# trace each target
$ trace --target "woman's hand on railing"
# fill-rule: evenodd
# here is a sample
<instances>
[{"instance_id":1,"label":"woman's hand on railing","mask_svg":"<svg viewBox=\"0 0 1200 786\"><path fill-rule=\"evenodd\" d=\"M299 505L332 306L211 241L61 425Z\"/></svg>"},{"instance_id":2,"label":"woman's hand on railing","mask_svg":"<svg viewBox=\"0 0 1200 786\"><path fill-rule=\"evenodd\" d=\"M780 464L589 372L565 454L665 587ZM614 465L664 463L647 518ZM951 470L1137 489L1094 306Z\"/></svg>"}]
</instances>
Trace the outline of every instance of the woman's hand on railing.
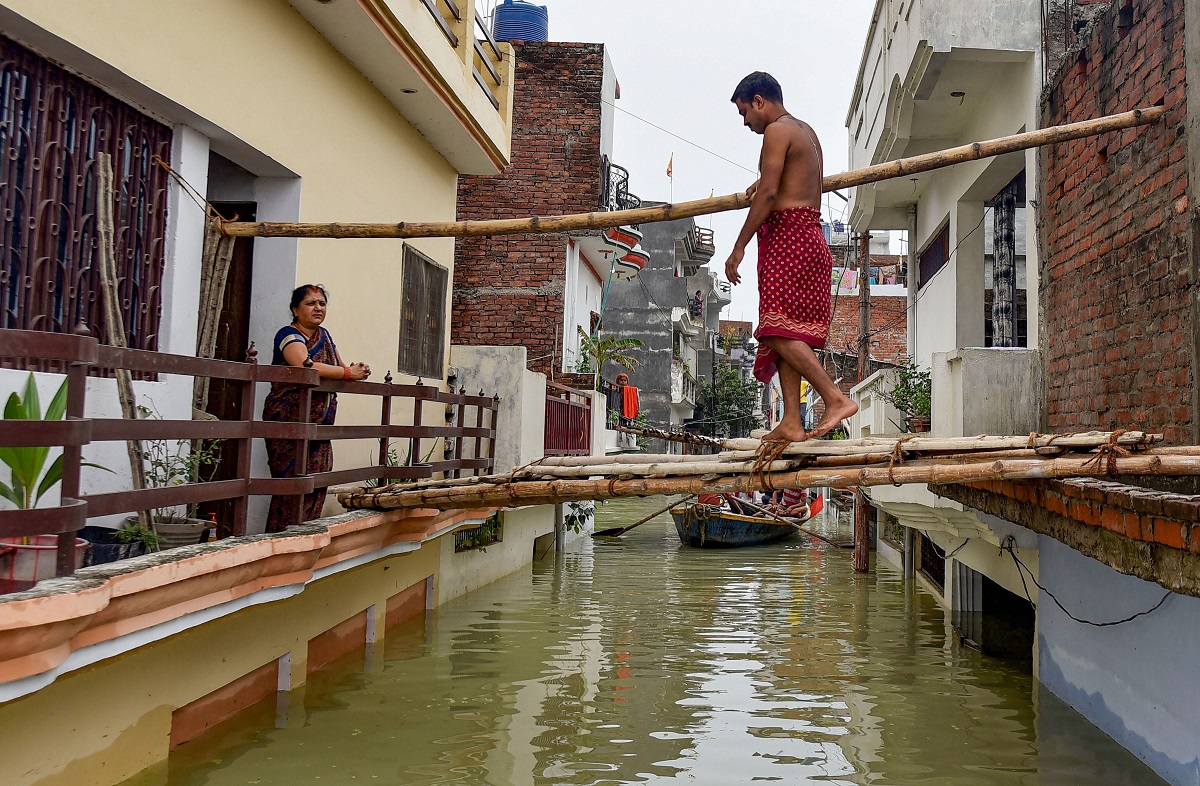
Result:
<instances>
[{"instance_id":1,"label":"woman's hand on railing","mask_svg":"<svg viewBox=\"0 0 1200 786\"><path fill-rule=\"evenodd\" d=\"M367 379L370 375L370 368L365 363L357 362L345 367L346 373L344 377L347 381L361 381Z\"/></svg>"}]
</instances>

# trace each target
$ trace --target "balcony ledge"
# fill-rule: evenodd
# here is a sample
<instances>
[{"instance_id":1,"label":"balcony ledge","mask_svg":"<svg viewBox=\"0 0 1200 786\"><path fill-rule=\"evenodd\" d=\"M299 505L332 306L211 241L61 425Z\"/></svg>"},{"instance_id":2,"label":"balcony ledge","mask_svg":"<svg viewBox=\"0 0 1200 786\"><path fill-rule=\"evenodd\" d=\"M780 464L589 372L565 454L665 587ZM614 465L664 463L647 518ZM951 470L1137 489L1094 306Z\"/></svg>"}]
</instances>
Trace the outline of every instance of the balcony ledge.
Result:
<instances>
[{"instance_id":1,"label":"balcony ledge","mask_svg":"<svg viewBox=\"0 0 1200 786\"><path fill-rule=\"evenodd\" d=\"M43 581L29 590L0 597L0 703L40 690L64 674L169 636L245 607L271 602L301 591L304 586L327 576L386 557L419 549L421 544L465 526L474 526L487 518L491 510L445 511L420 509L388 512L355 512L307 523L282 533L242 537L166 551L77 571L76 575Z\"/></svg>"}]
</instances>

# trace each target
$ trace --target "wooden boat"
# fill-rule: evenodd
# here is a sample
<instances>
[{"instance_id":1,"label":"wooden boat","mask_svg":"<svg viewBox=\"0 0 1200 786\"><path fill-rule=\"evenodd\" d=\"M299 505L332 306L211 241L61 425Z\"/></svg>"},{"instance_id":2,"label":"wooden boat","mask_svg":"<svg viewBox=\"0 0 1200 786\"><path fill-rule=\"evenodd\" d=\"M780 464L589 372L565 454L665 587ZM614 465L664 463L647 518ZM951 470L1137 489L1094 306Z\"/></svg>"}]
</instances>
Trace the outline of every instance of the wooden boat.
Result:
<instances>
[{"instance_id":1,"label":"wooden boat","mask_svg":"<svg viewBox=\"0 0 1200 786\"><path fill-rule=\"evenodd\" d=\"M711 548L730 548L775 543L794 535L799 530L771 518L747 516L697 503L671 509L671 514L681 541L684 545Z\"/></svg>"}]
</instances>

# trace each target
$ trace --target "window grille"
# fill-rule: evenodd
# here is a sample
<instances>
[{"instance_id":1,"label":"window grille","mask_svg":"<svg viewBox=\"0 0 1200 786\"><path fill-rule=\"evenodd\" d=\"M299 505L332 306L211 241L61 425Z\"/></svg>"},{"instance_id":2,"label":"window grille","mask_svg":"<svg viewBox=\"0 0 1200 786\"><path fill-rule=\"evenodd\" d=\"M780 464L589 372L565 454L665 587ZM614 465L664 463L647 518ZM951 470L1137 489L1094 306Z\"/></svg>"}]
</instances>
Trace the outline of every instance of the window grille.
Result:
<instances>
[{"instance_id":1,"label":"window grille","mask_svg":"<svg viewBox=\"0 0 1200 786\"><path fill-rule=\"evenodd\" d=\"M948 222L929 244L920 254L919 263L919 273L918 290L926 285L932 278L946 263L949 257L949 225Z\"/></svg>"},{"instance_id":2,"label":"window grille","mask_svg":"<svg viewBox=\"0 0 1200 786\"><path fill-rule=\"evenodd\" d=\"M439 378L443 377L446 328L446 302L448 283L448 271L407 244L403 253L403 287L398 366L399 371L423 378Z\"/></svg>"},{"instance_id":3,"label":"window grille","mask_svg":"<svg viewBox=\"0 0 1200 786\"><path fill-rule=\"evenodd\" d=\"M117 202L114 206L116 257L119 276L119 294L129 347L157 350L166 227L168 179L162 168L153 164L154 155L170 160L172 130L6 38L0 37L0 272L0 327L69 333L82 324L103 341L107 337L100 299L99 236L96 220L97 188L96 153L106 152L112 155Z\"/></svg>"}]
</instances>

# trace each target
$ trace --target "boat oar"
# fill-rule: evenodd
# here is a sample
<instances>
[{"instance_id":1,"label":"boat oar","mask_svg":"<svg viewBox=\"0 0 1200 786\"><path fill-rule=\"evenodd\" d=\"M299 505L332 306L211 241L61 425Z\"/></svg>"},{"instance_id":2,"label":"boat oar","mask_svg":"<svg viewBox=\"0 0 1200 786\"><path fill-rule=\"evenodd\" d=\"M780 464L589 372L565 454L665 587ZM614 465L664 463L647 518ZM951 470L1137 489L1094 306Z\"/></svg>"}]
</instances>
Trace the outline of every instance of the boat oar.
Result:
<instances>
[{"instance_id":1,"label":"boat oar","mask_svg":"<svg viewBox=\"0 0 1200 786\"><path fill-rule=\"evenodd\" d=\"M662 508L652 513L640 520L630 525L623 527L610 528L598 531L592 533L593 537L600 536L619 536L638 526L667 511L679 504L688 501L697 495L693 494L674 501Z\"/></svg>"},{"instance_id":2,"label":"boat oar","mask_svg":"<svg viewBox=\"0 0 1200 786\"><path fill-rule=\"evenodd\" d=\"M767 509L747 500L739 498L737 503L742 504L767 515L786 525L791 526L803 533L818 539L836 547L841 548L839 544L815 532L801 526L794 521L782 517Z\"/></svg>"}]
</instances>

